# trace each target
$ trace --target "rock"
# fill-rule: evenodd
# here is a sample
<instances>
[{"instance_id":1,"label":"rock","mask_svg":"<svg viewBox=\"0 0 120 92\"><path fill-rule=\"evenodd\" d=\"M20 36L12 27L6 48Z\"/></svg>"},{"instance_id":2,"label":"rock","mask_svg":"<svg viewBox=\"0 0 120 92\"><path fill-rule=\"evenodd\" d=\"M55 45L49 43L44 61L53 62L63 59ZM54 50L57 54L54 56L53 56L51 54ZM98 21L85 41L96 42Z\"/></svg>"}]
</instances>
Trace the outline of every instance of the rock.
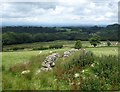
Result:
<instances>
[{"instance_id":1,"label":"rock","mask_svg":"<svg viewBox=\"0 0 120 92\"><path fill-rule=\"evenodd\" d=\"M68 51L65 51L63 57L68 57L73 53L79 50L77 49L72 49Z\"/></svg>"},{"instance_id":2,"label":"rock","mask_svg":"<svg viewBox=\"0 0 120 92\"><path fill-rule=\"evenodd\" d=\"M54 67L55 65L54 61L53 63L50 64L51 67Z\"/></svg>"},{"instance_id":3,"label":"rock","mask_svg":"<svg viewBox=\"0 0 120 92\"><path fill-rule=\"evenodd\" d=\"M53 69L51 68L55 66L55 62L58 57L59 57L61 56L57 53L54 53L50 55L45 58L44 62L42 62L42 66L40 70L43 71L47 71Z\"/></svg>"}]
</instances>

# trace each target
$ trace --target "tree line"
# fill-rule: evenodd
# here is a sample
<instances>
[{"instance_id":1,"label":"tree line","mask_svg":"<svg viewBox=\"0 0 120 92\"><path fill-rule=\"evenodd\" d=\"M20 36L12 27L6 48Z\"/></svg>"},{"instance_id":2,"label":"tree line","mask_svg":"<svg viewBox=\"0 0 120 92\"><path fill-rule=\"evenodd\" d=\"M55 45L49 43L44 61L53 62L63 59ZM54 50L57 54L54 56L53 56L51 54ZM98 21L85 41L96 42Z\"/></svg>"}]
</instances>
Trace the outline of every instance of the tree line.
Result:
<instances>
[{"instance_id":1,"label":"tree line","mask_svg":"<svg viewBox=\"0 0 120 92\"><path fill-rule=\"evenodd\" d=\"M98 26L90 27L83 27L85 28L79 27L63 27L59 28L55 27L25 27L20 26L18 27L3 27L3 28L2 32L3 30L2 39L3 45L19 44L26 43L41 42L45 42L59 40L83 40L81 41L89 40L90 36L95 33L96 34L100 36L101 38L101 40L109 40L114 41L118 40L118 24L113 24L115 25L111 25L104 27L96 27Z\"/></svg>"}]
</instances>

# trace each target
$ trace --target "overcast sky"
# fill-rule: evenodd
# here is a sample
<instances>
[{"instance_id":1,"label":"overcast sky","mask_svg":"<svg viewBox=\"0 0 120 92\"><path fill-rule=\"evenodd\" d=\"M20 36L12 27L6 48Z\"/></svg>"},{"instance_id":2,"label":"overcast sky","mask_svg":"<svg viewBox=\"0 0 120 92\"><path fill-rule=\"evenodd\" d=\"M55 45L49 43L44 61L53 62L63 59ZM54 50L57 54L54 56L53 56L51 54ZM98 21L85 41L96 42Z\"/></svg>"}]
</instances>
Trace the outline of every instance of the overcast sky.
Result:
<instances>
[{"instance_id":1,"label":"overcast sky","mask_svg":"<svg viewBox=\"0 0 120 92\"><path fill-rule=\"evenodd\" d=\"M2 24L7 26L8 25L29 25L46 26L61 26L80 25L106 25L116 23L118 22L118 1L120 0L57 0L51 1L49 0L49 2L46 0L46 2L24 2L3 2L0 6L0 13L2 21Z\"/></svg>"}]
</instances>

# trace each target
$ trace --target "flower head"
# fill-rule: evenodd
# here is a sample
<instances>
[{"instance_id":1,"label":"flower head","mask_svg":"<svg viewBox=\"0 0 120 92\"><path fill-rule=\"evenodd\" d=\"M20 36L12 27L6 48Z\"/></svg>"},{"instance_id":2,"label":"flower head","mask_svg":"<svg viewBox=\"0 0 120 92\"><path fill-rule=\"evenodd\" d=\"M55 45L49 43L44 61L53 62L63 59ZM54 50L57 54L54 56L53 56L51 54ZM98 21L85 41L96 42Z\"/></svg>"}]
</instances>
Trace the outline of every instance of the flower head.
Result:
<instances>
[{"instance_id":1,"label":"flower head","mask_svg":"<svg viewBox=\"0 0 120 92\"><path fill-rule=\"evenodd\" d=\"M79 73L77 73L73 76L76 78L78 78L80 76Z\"/></svg>"}]
</instances>

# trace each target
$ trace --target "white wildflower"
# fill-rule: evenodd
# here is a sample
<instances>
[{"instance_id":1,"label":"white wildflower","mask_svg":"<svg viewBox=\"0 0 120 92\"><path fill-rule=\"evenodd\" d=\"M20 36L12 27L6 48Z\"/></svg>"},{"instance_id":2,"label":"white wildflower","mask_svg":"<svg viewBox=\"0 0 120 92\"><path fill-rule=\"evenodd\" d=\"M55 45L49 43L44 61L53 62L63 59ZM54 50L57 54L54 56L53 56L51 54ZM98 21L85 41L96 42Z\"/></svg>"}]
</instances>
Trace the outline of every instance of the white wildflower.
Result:
<instances>
[{"instance_id":1,"label":"white wildflower","mask_svg":"<svg viewBox=\"0 0 120 92\"><path fill-rule=\"evenodd\" d=\"M40 69L36 71L36 75L40 73L42 71Z\"/></svg>"},{"instance_id":2,"label":"white wildflower","mask_svg":"<svg viewBox=\"0 0 120 92\"><path fill-rule=\"evenodd\" d=\"M93 75L96 77L97 77L97 75Z\"/></svg>"},{"instance_id":3,"label":"white wildflower","mask_svg":"<svg viewBox=\"0 0 120 92\"><path fill-rule=\"evenodd\" d=\"M43 53L41 52L43 51L39 51L39 54Z\"/></svg>"},{"instance_id":4,"label":"white wildflower","mask_svg":"<svg viewBox=\"0 0 120 92\"><path fill-rule=\"evenodd\" d=\"M82 78L85 79L85 77Z\"/></svg>"},{"instance_id":5,"label":"white wildflower","mask_svg":"<svg viewBox=\"0 0 120 92\"><path fill-rule=\"evenodd\" d=\"M52 51L48 52L51 53L52 53Z\"/></svg>"},{"instance_id":6,"label":"white wildflower","mask_svg":"<svg viewBox=\"0 0 120 92\"><path fill-rule=\"evenodd\" d=\"M30 73L30 70L25 70L24 72L23 70L21 74L26 74Z\"/></svg>"},{"instance_id":7,"label":"white wildflower","mask_svg":"<svg viewBox=\"0 0 120 92\"><path fill-rule=\"evenodd\" d=\"M57 81L57 79L54 79L54 81Z\"/></svg>"},{"instance_id":8,"label":"white wildflower","mask_svg":"<svg viewBox=\"0 0 120 92\"><path fill-rule=\"evenodd\" d=\"M80 85L80 82L76 83L79 85Z\"/></svg>"},{"instance_id":9,"label":"white wildflower","mask_svg":"<svg viewBox=\"0 0 120 92\"><path fill-rule=\"evenodd\" d=\"M73 85L75 83L71 82L73 83L69 83L69 85Z\"/></svg>"},{"instance_id":10,"label":"white wildflower","mask_svg":"<svg viewBox=\"0 0 120 92\"><path fill-rule=\"evenodd\" d=\"M94 64L91 64L91 67L94 67Z\"/></svg>"},{"instance_id":11,"label":"white wildflower","mask_svg":"<svg viewBox=\"0 0 120 92\"><path fill-rule=\"evenodd\" d=\"M73 76L76 78L78 78L80 76L79 73L77 73Z\"/></svg>"},{"instance_id":12,"label":"white wildflower","mask_svg":"<svg viewBox=\"0 0 120 92\"><path fill-rule=\"evenodd\" d=\"M82 70L82 73L84 73L84 70Z\"/></svg>"}]
</instances>

